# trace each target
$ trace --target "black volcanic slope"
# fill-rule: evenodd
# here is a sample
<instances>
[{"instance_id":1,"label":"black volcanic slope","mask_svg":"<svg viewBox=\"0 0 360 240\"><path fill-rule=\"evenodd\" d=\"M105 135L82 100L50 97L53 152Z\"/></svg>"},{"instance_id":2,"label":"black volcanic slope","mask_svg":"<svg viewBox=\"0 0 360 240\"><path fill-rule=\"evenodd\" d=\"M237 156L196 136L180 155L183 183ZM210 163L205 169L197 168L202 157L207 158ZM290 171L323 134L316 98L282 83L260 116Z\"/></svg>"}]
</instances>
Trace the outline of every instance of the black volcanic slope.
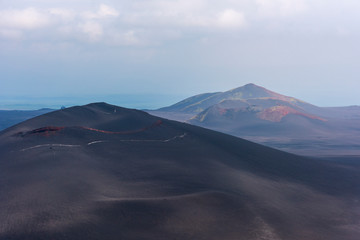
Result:
<instances>
[{"instance_id":1,"label":"black volcanic slope","mask_svg":"<svg viewBox=\"0 0 360 240\"><path fill-rule=\"evenodd\" d=\"M342 165L335 161L328 162L296 156L213 131L152 116L141 111L126 109L102 103L98 103L53 112L27 121L0 133L0 240L35 239L70 239L191 239L298 240L333 239L358 240L360 235L360 180L359 165Z\"/></svg>"}]
</instances>

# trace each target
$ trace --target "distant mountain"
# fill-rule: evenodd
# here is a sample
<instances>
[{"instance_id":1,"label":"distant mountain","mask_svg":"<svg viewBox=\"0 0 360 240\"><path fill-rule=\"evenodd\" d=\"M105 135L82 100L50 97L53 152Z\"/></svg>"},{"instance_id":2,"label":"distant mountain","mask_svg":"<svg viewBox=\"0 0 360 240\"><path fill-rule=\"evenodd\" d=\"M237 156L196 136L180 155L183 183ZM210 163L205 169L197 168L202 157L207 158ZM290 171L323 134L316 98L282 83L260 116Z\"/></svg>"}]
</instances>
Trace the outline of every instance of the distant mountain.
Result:
<instances>
[{"instance_id":1,"label":"distant mountain","mask_svg":"<svg viewBox=\"0 0 360 240\"><path fill-rule=\"evenodd\" d=\"M46 240L119 239L126 240L145 239L228 240L235 239L258 240L266 239L273 240L315 240L319 239L338 240L357 240L360 233L358 226L360 219L360 170L358 164L319 160L297 156L266 147L228 135L183 123L168 120L153 116L141 111L100 103L95 103L56 111L34 118L0 132L0 240Z\"/></svg>"},{"instance_id":2,"label":"distant mountain","mask_svg":"<svg viewBox=\"0 0 360 240\"><path fill-rule=\"evenodd\" d=\"M11 126L19 123L28 119L44 114L55 110L51 109L45 108L46 109L34 110L0 110L0 131Z\"/></svg>"},{"instance_id":3,"label":"distant mountain","mask_svg":"<svg viewBox=\"0 0 360 240\"><path fill-rule=\"evenodd\" d=\"M331 155L335 154L360 155L360 107L355 106L349 107L323 108L305 102L301 100L276 93L254 84L247 85L224 92L210 93L194 96L168 107L162 108L155 111L149 111L151 114L174 120L182 121L241 137L273 147L299 154L310 155Z\"/></svg>"},{"instance_id":4,"label":"distant mountain","mask_svg":"<svg viewBox=\"0 0 360 240\"><path fill-rule=\"evenodd\" d=\"M168 107L158 109L158 111L193 113L194 114L199 113L214 105L226 100L235 100L258 99L273 99L285 101L293 104L294 105L307 105L307 104L295 98L289 97L276 93L254 84L247 84L247 85L224 92L209 93L197 95L193 97L188 98L180 102Z\"/></svg>"}]
</instances>

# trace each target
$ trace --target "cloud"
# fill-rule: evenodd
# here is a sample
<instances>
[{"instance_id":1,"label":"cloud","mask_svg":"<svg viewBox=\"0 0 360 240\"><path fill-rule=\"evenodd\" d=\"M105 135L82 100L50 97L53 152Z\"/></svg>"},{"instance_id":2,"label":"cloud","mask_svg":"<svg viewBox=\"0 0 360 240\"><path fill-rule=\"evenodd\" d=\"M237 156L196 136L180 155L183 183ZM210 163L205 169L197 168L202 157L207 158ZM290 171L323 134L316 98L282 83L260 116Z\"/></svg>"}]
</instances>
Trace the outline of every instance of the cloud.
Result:
<instances>
[{"instance_id":1,"label":"cloud","mask_svg":"<svg viewBox=\"0 0 360 240\"><path fill-rule=\"evenodd\" d=\"M102 4L101 3L100 8L98 12L98 15L103 17L107 17L112 16L110 17L115 17L119 16L119 12L114 8L111 7L104 4Z\"/></svg>"},{"instance_id":2,"label":"cloud","mask_svg":"<svg viewBox=\"0 0 360 240\"><path fill-rule=\"evenodd\" d=\"M130 45L135 45L139 43L140 42L138 38L136 36L134 31L130 31L126 32L123 36L123 38L125 42L125 44Z\"/></svg>"},{"instance_id":3,"label":"cloud","mask_svg":"<svg viewBox=\"0 0 360 240\"><path fill-rule=\"evenodd\" d=\"M55 4L50 1L36 0L30 2L35 5L25 8L20 8L29 1L17 0L19 9L13 8L11 2L7 3L8 9L0 10L0 39L20 39L27 41L31 36L32 41L52 41L60 39L67 41L100 41L104 44L109 44L117 42L127 45L159 45L165 42L177 39L197 36L198 40L205 37L210 39L218 33L243 31L249 33L256 31L264 31L276 33L293 31L299 34L307 34L311 31L315 33L323 31L327 27L328 31L341 32L338 26L352 33L355 25L352 18L345 16L333 17L334 13L340 12L334 0L327 2L323 0L256 0L226 0L220 1L208 0L125 0L120 2L109 0L105 4L98 0L88 3L84 0L73 1L64 0ZM341 12L356 8L347 4ZM284 21L285 17L292 21ZM323 15L317 14L322 11Z\"/></svg>"},{"instance_id":4,"label":"cloud","mask_svg":"<svg viewBox=\"0 0 360 240\"><path fill-rule=\"evenodd\" d=\"M231 9L227 9L219 14L218 17L217 22L220 27L231 28L236 28L245 26L245 18L243 13L235 11L236 10Z\"/></svg>"},{"instance_id":5,"label":"cloud","mask_svg":"<svg viewBox=\"0 0 360 240\"><path fill-rule=\"evenodd\" d=\"M12 9L0 10L0 37L10 39L25 39L27 35L25 32L41 29L47 29L46 31L38 32L38 37L44 36L51 32L58 34L63 38L73 38L78 39L79 33L82 33L89 37L90 41L99 41L104 34L104 21L109 18L116 18L120 13L114 8L104 4L100 4L97 11L93 12L89 11L76 11L72 9L64 8L40 8L32 7L21 9ZM108 21L107 24L111 24Z\"/></svg>"},{"instance_id":6,"label":"cloud","mask_svg":"<svg viewBox=\"0 0 360 240\"><path fill-rule=\"evenodd\" d=\"M111 44L109 45L120 46L130 46L141 45L142 43L142 42L137 35L136 31L132 30L128 30L130 31L120 32L113 32L109 37L107 40L107 43Z\"/></svg>"},{"instance_id":7,"label":"cloud","mask_svg":"<svg viewBox=\"0 0 360 240\"><path fill-rule=\"evenodd\" d=\"M153 27L156 28L160 26L174 29L174 28L185 31L199 30L203 29L204 30L220 28L227 29L243 27L245 24L245 14L239 9L230 7L224 8L220 6L227 4L219 4L211 0L174 0L170 1L166 0L151 0L143 2L135 1L137 3L126 7L129 7L123 13L123 19L127 24L136 25L149 28ZM221 12L217 9L226 9Z\"/></svg>"},{"instance_id":8,"label":"cloud","mask_svg":"<svg viewBox=\"0 0 360 240\"><path fill-rule=\"evenodd\" d=\"M45 8L33 7L22 9L13 9L0 11L0 28L1 32L0 37L5 38L18 38L22 35L25 40L28 35L24 32L42 28L46 29L46 31L37 31L36 37L46 38L45 36L50 34L62 39L85 39L81 34L86 36L91 42L103 40L104 44L115 42L127 45L141 45L145 43L157 45L162 42L183 36L185 32L194 31L224 29L230 29L241 28L245 26L245 14L238 9L229 7L222 11L219 11L217 6L212 6L212 0L155 0L143 1L135 0L133 1L123 1L121 7L117 8L106 4L99 4L94 10L78 5L77 9L62 7L55 7ZM161 32L171 33L176 33L176 36L167 34L162 34ZM118 9L122 9L120 14Z\"/></svg>"},{"instance_id":9,"label":"cloud","mask_svg":"<svg viewBox=\"0 0 360 240\"><path fill-rule=\"evenodd\" d=\"M4 10L0 11L0 27L10 29L35 29L44 27L49 25L51 21L48 15L45 13L34 8L25 8L27 9L17 10Z\"/></svg>"},{"instance_id":10,"label":"cloud","mask_svg":"<svg viewBox=\"0 0 360 240\"><path fill-rule=\"evenodd\" d=\"M261 17L287 17L300 14L306 11L307 7L305 0L256 0L256 3L258 8L258 12Z\"/></svg>"},{"instance_id":11,"label":"cloud","mask_svg":"<svg viewBox=\"0 0 360 240\"><path fill-rule=\"evenodd\" d=\"M56 8L50 8L48 11L50 14L56 17L59 17L61 20L66 21L70 21L75 19L76 15L74 11L70 9Z\"/></svg>"},{"instance_id":12,"label":"cloud","mask_svg":"<svg viewBox=\"0 0 360 240\"><path fill-rule=\"evenodd\" d=\"M96 22L87 22L85 23L79 25L79 26L83 33L87 34L89 37L91 41L97 41L102 37L103 33L103 29L102 25Z\"/></svg>"},{"instance_id":13,"label":"cloud","mask_svg":"<svg viewBox=\"0 0 360 240\"><path fill-rule=\"evenodd\" d=\"M22 38L23 36L22 32L18 30L1 29L0 30L0 36L5 37L3 38L14 39L18 39L18 40Z\"/></svg>"},{"instance_id":14,"label":"cloud","mask_svg":"<svg viewBox=\"0 0 360 240\"><path fill-rule=\"evenodd\" d=\"M114 8L104 4L101 4L97 12L90 12L88 11L81 14L81 18L85 21L81 23L80 22L79 26L82 32L89 36L91 42L92 41L99 41L104 34L104 29L101 21L107 18L115 18L119 16L119 12Z\"/></svg>"},{"instance_id":15,"label":"cloud","mask_svg":"<svg viewBox=\"0 0 360 240\"><path fill-rule=\"evenodd\" d=\"M93 12L87 11L82 14L83 18L88 19L100 19L110 17L117 17L119 16L119 12L114 8L104 4L101 4L97 12Z\"/></svg>"}]
</instances>

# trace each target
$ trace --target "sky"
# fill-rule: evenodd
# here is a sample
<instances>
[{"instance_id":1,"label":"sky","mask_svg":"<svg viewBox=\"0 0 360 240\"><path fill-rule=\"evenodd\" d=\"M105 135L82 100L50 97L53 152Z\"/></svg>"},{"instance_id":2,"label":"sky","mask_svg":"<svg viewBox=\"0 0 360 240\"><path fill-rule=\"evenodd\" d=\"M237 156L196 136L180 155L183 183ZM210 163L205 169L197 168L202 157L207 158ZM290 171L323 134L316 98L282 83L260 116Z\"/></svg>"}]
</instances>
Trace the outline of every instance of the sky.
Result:
<instances>
[{"instance_id":1,"label":"sky","mask_svg":"<svg viewBox=\"0 0 360 240\"><path fill-rule=\"evenodd\" d=\"M0 0L0 108L11 103L19 106L34 103L45 106L57 104L83 104L94 101L109 101L120 105L141 108L155 108L168 105L192 95L207 92L225 91L251 82L282 94L295 97L320 106L360 105L360 45L360 1L356 0L210 0L48 0Z\"/></svg>"}]
</instances>

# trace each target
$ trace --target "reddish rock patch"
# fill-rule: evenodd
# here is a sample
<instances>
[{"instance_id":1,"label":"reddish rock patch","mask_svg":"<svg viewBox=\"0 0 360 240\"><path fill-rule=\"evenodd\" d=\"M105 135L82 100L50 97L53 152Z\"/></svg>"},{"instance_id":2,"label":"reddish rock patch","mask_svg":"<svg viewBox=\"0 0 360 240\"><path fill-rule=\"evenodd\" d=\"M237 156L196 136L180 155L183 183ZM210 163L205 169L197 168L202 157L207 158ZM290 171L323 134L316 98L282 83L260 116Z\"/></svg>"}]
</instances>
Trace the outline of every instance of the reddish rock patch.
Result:
<instances>
[{"instance_id":1,"label":"reddish rock patch","mask_svg":"<svg viewBox=\"0 0 360 240\"><path fill-rule=\"evenodd\" d=\"M300 115L311 119L314 119L322 121L327 121L324 119L320 118L320 117L304 113L303 113L292 108L287 106L273 106L275 107L268 108L261 112L257 114L259 118L265 120L273 122L279 122L286 116L290 114Z\"/></svg>"},{"instance_id":2,"label":"reddish rock patch","mask_svg":"<svg viewBox=\"0 0 360 240\"><path fill-rule=\"evenodd\" d=\"M24 133L25 132L20 132L15 135L24 136L32 136L36 135L43 136L52 136L56 134L60 131L66 128L64 127L46 126L48 127L44 127L29 131ZM81 127L73 127L75 128L79 128L91 131L93 131L108 134L131 134L140 132L145 131L151 128L156 127L164 123L160 120L159 120L157 121L151 125L143 128L130 131L123 131L119 132L103 130L87 127L79 126Z\"/></svg>"},{"instance_id":3,"label":"reddish rock patch","mask_svg":"<svg viewBox=\"0 0 360 240\"><path fill-rule=\"evenodd\" d=\"M46 126L48 127L44 127L40 128L30 131L26 132L25 134L21 133L20 134L24 136L32 135L49 136L54 135L58 132L64 129L64 127Z\"/></svg>"},{"instance_id":4,"label":"reddish rock patch","mask_svg":"<svg viewBox=\"0 0 360 240\"><path fill-rule=\"evenodd\" d=\"M220 115L225 115L227 113L228 109L223 108L219 108L218 111Z\"/></svg>"}]
</instances>

